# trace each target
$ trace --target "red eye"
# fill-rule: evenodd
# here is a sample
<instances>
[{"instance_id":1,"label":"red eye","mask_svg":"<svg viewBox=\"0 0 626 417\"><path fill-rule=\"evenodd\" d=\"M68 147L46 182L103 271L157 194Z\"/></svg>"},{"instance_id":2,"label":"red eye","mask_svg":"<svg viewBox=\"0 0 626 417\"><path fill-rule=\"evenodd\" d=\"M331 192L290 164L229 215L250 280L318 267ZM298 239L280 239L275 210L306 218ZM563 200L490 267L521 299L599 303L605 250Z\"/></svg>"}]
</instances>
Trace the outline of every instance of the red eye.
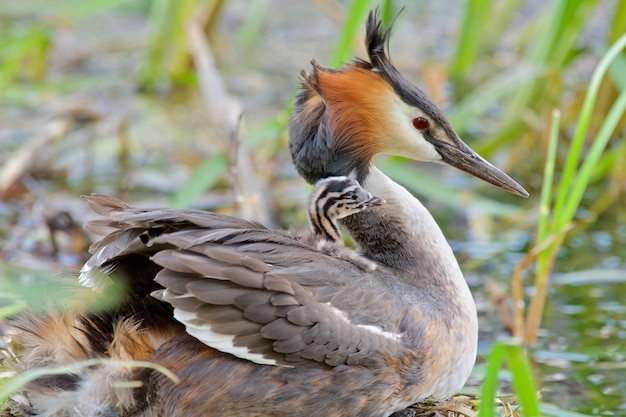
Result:
<instances>
[{"instance_id":1,"label":"red eye","mask_svg":"<svg viewBox=\"0 0 626 417\"><path fill-rule=\"evenodd\" d=\"M426 118L422 117L418 117L412 120L412 122L414 127L419 130L424 130L428 128L429 126L429 122Z\"/></svg>"}]
</instances>

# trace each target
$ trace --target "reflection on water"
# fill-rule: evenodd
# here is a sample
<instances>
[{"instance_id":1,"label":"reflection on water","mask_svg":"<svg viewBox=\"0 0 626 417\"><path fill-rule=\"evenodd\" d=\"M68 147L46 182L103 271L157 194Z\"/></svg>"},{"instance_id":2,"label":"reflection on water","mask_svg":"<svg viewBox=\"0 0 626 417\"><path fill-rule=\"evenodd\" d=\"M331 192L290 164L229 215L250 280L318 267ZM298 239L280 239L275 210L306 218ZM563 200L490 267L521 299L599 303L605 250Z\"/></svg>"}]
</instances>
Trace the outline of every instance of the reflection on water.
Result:
<instances>
[{"instance_id":1,"label":"reflection on water","mask_svg":"<svg viewBox=\"0 0 626 417\"><path fill-rule=\"evenodd\" d=\"M626 415L626 302L626 271L615 272L624 277L621 283L602 282L582 285L571 285L555 284L552 289L551 307L547 312L543 328L550 329L542 339L541 347L546 351L537 351L534 355L544 382L544 396L548 401L592 415Z\"/></svg>"},{"instance_id":2,"label":"reflection on water","mask_svg":"<svg viewBox=\"0 0 626 417\"><path fill-rule=\"evenodd\" d=\"M591 229L572 236L560 253L551 282L549 299L538 343L531 353L539 386L543 389L543 400L564 409L576 411L590 415L612 415L626 416L626 248L626 225L620 224L620 213L613 218L613 224L596 225ZM465 231L456 231L459 240L451 243L473 289L480 310L483 304L481 318L481 344L486 355L491 342L502 332L502 327L492 313L493 307L485 300L484 285L487 279L495 280L508 290L511 273L524 256L532 241L532 234L504 227L504 232L477 241L468 238ZM528 296L532 295L531 274L527 274L525 284ZM502 389L505 393L510 389L503 380Z\"/></svg>"}]
</instances>

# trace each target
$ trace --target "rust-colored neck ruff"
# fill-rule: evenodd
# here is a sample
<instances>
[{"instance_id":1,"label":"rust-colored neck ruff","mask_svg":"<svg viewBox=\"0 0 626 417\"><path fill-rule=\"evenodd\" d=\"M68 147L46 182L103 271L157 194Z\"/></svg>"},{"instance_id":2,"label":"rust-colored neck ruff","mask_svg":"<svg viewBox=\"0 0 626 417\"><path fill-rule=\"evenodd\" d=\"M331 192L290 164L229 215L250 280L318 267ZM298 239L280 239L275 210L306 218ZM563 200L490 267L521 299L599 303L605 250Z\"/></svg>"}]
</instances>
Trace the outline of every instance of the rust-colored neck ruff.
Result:
<instances>
[{"instance_id":1,"label":"rust-colored neck ruff","mask_svg":"<svg viewBox=\"0 0 626 417\"><path fill-rule=\"evenodd\" d=\"M385 107L394 93L392 87L378 74L372 70L353 65L341 70L328 70L314 63L313 74L304 74L303 88L296 98L294 113L289 126L290 148L297 171L311 184L324 177L331 176L348 175L355 169L359 181L364 180L367 175L372 157L383 150L381 134L385 132Z\"/></svg>"}]
</instances>

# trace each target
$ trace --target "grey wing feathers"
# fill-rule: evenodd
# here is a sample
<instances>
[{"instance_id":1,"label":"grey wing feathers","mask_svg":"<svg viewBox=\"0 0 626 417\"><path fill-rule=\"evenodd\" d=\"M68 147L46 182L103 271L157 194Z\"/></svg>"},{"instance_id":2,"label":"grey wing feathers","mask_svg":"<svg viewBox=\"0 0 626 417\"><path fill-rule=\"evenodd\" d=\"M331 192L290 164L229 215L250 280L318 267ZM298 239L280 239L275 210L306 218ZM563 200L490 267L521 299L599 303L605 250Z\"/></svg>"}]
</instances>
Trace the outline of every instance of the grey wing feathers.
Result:
<instances>
[{"instance_id":1,"label":"grey wing feathers","mask_svg":"<svg viewBox=\"0 0 626 417\"><path fill-rule=\"evenodd\" d=\"M349 316L340 310L346 298L359 299L359 294L354 294L356 286L346 284L364 278L365 271L344 260L331 257L282 233L269 231L257 223L197 210L149 209L132 208L117 200L102 196L86 197L94 210L109 217L109 222L91 223L104 230L115 230L94 246L91 268L97 269L115 262L121 256L143 245L143 250L152 250L151 260L162 268L154 280L164 288L154 292L153 296L174 306L174 317L186 326L187 332L209 346L255 362L285 366L334 366L344 364L359 364L376 359L375 351L392 351L400 347L401 335L398 329L381 329L376 326L378 319L359 314L357 309ZM388 308L379 290L374 299L363 299L369 309L382 311ZM344 289L352 287L351 293Z\"/></svg>"}]
</instances>

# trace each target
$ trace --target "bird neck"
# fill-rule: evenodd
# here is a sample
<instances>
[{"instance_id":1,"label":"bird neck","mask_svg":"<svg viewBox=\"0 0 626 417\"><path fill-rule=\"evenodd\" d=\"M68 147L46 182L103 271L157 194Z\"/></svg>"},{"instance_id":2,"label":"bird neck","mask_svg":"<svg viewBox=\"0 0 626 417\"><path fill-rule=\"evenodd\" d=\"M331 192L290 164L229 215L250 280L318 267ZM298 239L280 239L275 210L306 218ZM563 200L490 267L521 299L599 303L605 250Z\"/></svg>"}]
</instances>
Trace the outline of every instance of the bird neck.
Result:
<instances>
[{"instance_id":1,"label":"bird neck","mask_svg":"<svg viewBox=\"0 0 626 417\"><path fill-rule=\"evenodd\" d=\"M451 277L464 282L459 285L466 285L455 257L441 230L427 209L411 194L403 187L393 181L373 165L362 185L369 192L386 200L386 204L349 217L342 220L342 224L366 257L393 268L413 273L423 274L432 280L438 277Z\"/></svg>"},{"instance_id":2,"label":"bird neck","mask_svg":"<svg viewBox=\"0 0 626 417\"><path fill-rule=\"evenodd\" d=\"M318 238L337 243L341 242L341 236L337 222L330 216L318 199L312 198L309 204L309 211L308 209L309 220L314 233Z\"/></svg>"}]
</instances>

